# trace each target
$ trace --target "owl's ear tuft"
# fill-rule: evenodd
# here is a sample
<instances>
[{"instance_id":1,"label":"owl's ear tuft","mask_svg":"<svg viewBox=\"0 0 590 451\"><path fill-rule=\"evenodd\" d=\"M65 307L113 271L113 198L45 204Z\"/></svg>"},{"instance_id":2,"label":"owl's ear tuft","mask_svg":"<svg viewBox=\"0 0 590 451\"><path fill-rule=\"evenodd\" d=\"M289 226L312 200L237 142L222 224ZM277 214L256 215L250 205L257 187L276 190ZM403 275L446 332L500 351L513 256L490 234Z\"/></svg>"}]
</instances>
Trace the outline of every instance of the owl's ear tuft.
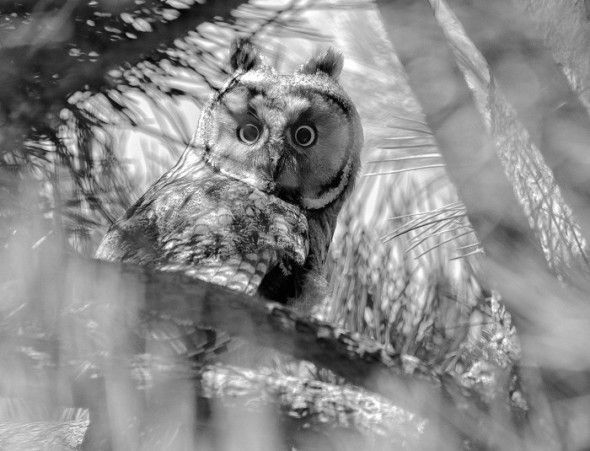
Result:
<instances>
[{"instance_id":1,"label":"owl's ear tuft","mask_svg":"<svg viewBox=\"0 0 590 451\"><path fill-rule=\"evenodd\" d=\"M239 68L245 72L255 68L263 64L258 50L249 39L243 38L237 38L232 41L230 48L230 62L232 70L237 71Z\"/></svg>"},{"instance_id":2,"label":"owl's ear tuft","mask_svg":"<svg viewBox=\"0 0 590 451\"><path fill-rule=\"evenodd\" d=\"M305 74L316 74L319 72L324 73L336 80L338 79L343 67L343 57L341 53L331 48L329 48L324 51L319 53L304 63L298 71L298 73Z\"/></svg>"}]
</instances>

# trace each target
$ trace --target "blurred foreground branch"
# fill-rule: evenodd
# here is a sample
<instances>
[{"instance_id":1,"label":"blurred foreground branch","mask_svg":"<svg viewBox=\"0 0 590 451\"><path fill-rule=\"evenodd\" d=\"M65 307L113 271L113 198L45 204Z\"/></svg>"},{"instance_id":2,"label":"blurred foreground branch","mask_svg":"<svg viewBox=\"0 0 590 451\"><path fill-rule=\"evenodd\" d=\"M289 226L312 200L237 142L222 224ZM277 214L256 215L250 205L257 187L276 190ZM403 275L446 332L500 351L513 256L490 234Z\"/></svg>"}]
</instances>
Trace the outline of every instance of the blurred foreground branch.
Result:
<instances>
[{"instance_id":1,"label":"blurred foreground branch","mask_svg":"<svg viewBox=\"0 0 590 451\"><path fill-rule=\"evenodd\" d=\"M467 209L467 215L485 249L485 269L493 285L501 294L514 319L522 344L524 365L539 366L541 379L525 370L524 380L530 408L522 438L544 449L564 449L584 439L571 420L588 408L587 395L590 391L589 354L571 343L587 334L581 324L571 327L587 314L586 298L590 288L586 282L573 277L576 283L563 284L549 269L536 239L506 177L495 148L452 51L427 1L381 1L379 6L397 53L408 74L409 82L421 105L447 165L447 169ZM528 38L530 32L508 2L451 2L465 28L477 36L476 43L487 58L493 72L506 68L504 57L520 61L508 75L520 78L525 67L537 75L539 95L522 94L524 85L516 79L506 79L507 97L511 100L554 171L559 186L582 195L571 207L583 217L589 204L584 199L587 173L582 177L564 176L569 171L577 172L582 167L575 162L584 154L571 155L571 141L562 138L564 130L573 131L585 126L588 116L540 42ZM573 134L582 142L590 143L586 132ZM554 163L559 155L559 169ZM552 127L558 127L550 137ZM525 76L527 87L531 81Z\"/></svg>"},{"instance_id":2,"label":"blurred foreground branch","mask_svg":"<svg viewBox=\"0 0 590 451\"><path fill-rule=\"evenodd\" d=\"M587 94L580 85L580 93L573 90L561 66L556 63L550 50L544 45L541 32L535 28L531 19L521 12L512 0L466 2L462 0L448 0L449 4L465 29L467 34L484 56L499 87L514 108L550 168L567 202L579 222L585 237L590 236L590 170L587 147L590 142L590 116L579 96ZM543 15L543 10L549 10L552 19L551 26L544 24L544 34L552 37L578 32L578 39L582 38L585 25L578 25L584 20L581 3L576 5L579 16L565 18L552 15L551 10L557 7L550 2L530 2L531 14ZM579 73L584 68L587 55L581 52L577 57L579 67L566 67L567 70L573 70L578 82L587 84L588 74ZM578 50L568 47L566 42L562 58L567 58L569 53ZM573 8L574 4L566 6L565 11Z\"/></svg>"},{"instance_id":3,"label":"blurred foreground branch","mask_svg":"<svg viewBox=\"0 0 590 451\"><path fill-rule=\"evenodd\" d=\"M142 390L150 389L150 399L159 398L154 392L160 392L167 405L193 403L194 397L207 392L230 398L237 392L247 393L257 387L279 395L289 386L291 396L280 395L287 412L301 412L297 405L307 412L322 411L323 418L336 418L325 403L341 390L347 391L345 411L355 413L351 426L362 431L368 415L367 406L376 404L371 394L312 381L304 382L283 376L266 377L205 366L226 353L227 337L223 332L313 363L428 419L427 436L440 428L460 441L463 424L472 425L472 440L485 442L490 403L500 403L509 415L513 409L505 387L498 387L491 393L466 386L451 376L437 373L414 358L389 353L379 344L317 320L300 316L282 305L268 303L191 278L182 273L161 272L139 267L53 255L35 254L25 263L26 273L6 278L2 284L1 343L6 366L0 386L2 396L90 409L90 440L100 444L111 433L114 441L132 447L130 430L112 432L112 424L127 423L150 412L150 417L155 419L154 408L146 409ZM382 400L376 409L383 418L374 424L378 431L382 420L402 427L404 439L416 436L419 424L400 417L389 421L387 402ZM237 351L243 359L251 351Z\"/></svg>"},{"instance_id":4,"label":"blurred foreground branch","mask_svg":"<svg viewBox=\"0 0 590 451\"><path fill-rule=\"evenodd\" d=\"M413 449L423 433L426 425L424 420L393 405L378 396L353 387L343 387L316 380L308 380L286 375L276 375L225 365L216 364L182 372L182 377L188 379L193 378L196 391L196 402L201 404L215 402L227 409L239 409L250 415L260 415L265 409L278 410L291 424L286 427L293 429L288 435L296 437L300 428L320 432L326 429L342 428L351 430L370 443L394 444L400 449ZM40 404L34 400L18 398L0 398L0 449L20 449L29 448L70 450L103 448L108 441L110 431L105 429L96 430L96 425L92 424L88 433L89 423L88 408L60 408L56 406ZM163 377L144 365L159 366L159 372L165 372L166 363L144 360L143 368L135 367L135 371L141 371L143 377L150 376L155 378L150 383L151 395L160 392L173 399L187 395L187 388L183 383L175 387L170 384L163 384ZM162 427L143 418L142 433L146 435L173 436L176 428L167 424ZM176 365L169 371L175 374L171 381L178 380L182 369ZM90 418L94 419L97 412L91 409ZM157 406L151 405L150 410Z\"/></svg>"}]
</instances>

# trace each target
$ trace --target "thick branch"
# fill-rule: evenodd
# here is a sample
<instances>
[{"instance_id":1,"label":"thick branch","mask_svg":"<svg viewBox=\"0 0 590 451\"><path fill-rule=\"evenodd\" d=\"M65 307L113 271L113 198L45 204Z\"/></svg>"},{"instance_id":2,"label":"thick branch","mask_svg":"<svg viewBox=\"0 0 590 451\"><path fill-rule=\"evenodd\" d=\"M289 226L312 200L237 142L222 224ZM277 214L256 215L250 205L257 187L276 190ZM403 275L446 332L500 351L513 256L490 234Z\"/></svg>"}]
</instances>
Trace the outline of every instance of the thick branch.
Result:
<instances>
[{"instance_id":1,"label":"thick branch","mask_svg":"<svg viewBox=\"0 0 590 451\"><path fill-rule=\"evenodd\" d=\"M292 423L295 429L292 434L297 435L301 430L328 431L338 428L347 429L358 432L369 443L378 442L401 449L414 449L426 428L426 421L389 403L385 399L357 388L337 385L316 380L306 380L282 374L273 374L224 365L215 365L187 370L184 376L199 381L195 386L198 398L213 400L229 409L238 409L250 415L264 415L265 411L279 410ZM89 424L88 409L69 409L19 398L0 398L0 445L4 449L13 448L54 447L66 450L80 449ZM149 391L154 398L154 386L162 383L162 375L154 374L153 362L144 361L142 367L135 369L152 378L150 385L141 387L139 391ZM172 391L181 392L178 396L186 396L186 385L165 385L166 397L176 397ZM174 427L165 426L157 431L144 431L143 434L174 435ZM205 421L200 427L214 428L214 421ZM178 378L180 370L177 366L170 371ZM156 403L149 406L151 412L161 407ZM167 364L160 362L160 373ZM158 428L157 423L143 426ZM101 436L108 435L108 431L100 431Z\"/></svg>"},{"instance_id":2,"label":"thick branch","mask_svg":"<svg viewBox=\"0 0 590 451\"><path fill-rule=\"evenodd\" d=\"M104 388L96 387L97 380L138 388L147 381L193 380L194 375L190 367L211 361L211 357L223 351L228 338L211 327L244 338L257 345L275 349L283 353L307 360L375 393L381 394L396 404L429 418L431 424L472 425L474 431L485 422L488 415L484 396L463 386L451 376L439 375L415 359L387 353L381 345L316 320L300 316L283 306L269 303L193 279L182 273L166 273L135 266L51 256L27 266L27 276L4 288L3 296L8 307L2 313L2 338L5 366L15 370L4 374L3 395L14 397L37 397L63 405L88 406L95 409L96 400L104 399ZM144 361L144 356L157 357L148 367L152 372L138 371L135 362ZM495 395L509 409L508 401L501 392ZM32 274L36 284L26 282ZM137 405L130 400L126 405Z\"/></svg>"},{"instance_id":3,"label":"thick branch","mask_svg":"<svg viewBox=\"0 0 590 451\"><path fill-rule=\"evenodd\" d=\"M258 400L254 406L276 399L280 402L285 412L292 417L319 424L328 422L332 427L352 428L370 436L380 435L401 443L416 443L426 426L426 421L393 405L380 397L360 389L348 386L340 386L315 380L307 380L285 375L270 375L234 367L216 365L206 369L202 375L203 395L223 399L230 403L237 398Z\"/></svg>"}]
</instances>

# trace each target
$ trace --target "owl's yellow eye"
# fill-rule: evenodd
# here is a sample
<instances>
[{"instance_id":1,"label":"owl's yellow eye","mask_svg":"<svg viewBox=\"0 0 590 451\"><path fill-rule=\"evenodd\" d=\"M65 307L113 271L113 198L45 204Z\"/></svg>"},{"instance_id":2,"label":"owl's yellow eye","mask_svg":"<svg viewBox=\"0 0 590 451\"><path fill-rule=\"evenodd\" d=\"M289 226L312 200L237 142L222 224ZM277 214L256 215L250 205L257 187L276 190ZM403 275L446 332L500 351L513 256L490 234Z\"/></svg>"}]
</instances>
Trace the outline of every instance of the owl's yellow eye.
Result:
<instances>
[{"instance_id":1,"label":"owl's yellow eye","mask_svg":"<svg viewBox=\"0 0 590 451\"><path fill-rule=\"evenodd\" d=\"M303 147L307 147L315 143L317 138L317 134L315 128L309 125L302 125L297 127L293 133L293 138L296 144Z\"/></svg>"},{"instance_id":2,"label":"owl's yellow eye","mask_svg":"<svg viewBox=\"0 0 590 451\"><path fill-rule=\"evenodd\" d=\"M237 135L240 141L244 142L246 144L250 145L256 142L260 136L260 132L258 127L251 123L249 123L242 126L238 127L237 131Z\"/></svg>"}]
</instances>

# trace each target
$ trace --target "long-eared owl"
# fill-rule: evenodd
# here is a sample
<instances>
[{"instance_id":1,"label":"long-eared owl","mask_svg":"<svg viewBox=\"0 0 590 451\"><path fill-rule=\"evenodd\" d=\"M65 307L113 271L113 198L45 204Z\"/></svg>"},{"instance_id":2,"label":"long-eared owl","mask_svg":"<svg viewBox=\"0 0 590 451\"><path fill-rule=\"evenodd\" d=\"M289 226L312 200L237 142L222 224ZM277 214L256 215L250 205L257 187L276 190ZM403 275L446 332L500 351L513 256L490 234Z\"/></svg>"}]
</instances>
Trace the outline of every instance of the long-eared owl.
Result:
<instances>
[{"instance_id":1,"label":"long-eared owl","mask_svg":"<svg viewBox=\"0 0 590 451\"><path fill-rule=\"evenodd\" d=\"M342 204L351 192L359 167L363 137L359 116L351 100L337 82L343 63L342 55L329 49L309 59L292 75L279 74L263 60L254 46L248 40L236 40L231 45L230 60L233 73L221 88L212 94L202 113L194 138L176 165L166 173L109 229L95 255L101 259L151 265L162 269L183 268L199 278L250 294L258 293L269 299L281 302L301 300L315 290Z\"/></svg>"}]
</instances>

